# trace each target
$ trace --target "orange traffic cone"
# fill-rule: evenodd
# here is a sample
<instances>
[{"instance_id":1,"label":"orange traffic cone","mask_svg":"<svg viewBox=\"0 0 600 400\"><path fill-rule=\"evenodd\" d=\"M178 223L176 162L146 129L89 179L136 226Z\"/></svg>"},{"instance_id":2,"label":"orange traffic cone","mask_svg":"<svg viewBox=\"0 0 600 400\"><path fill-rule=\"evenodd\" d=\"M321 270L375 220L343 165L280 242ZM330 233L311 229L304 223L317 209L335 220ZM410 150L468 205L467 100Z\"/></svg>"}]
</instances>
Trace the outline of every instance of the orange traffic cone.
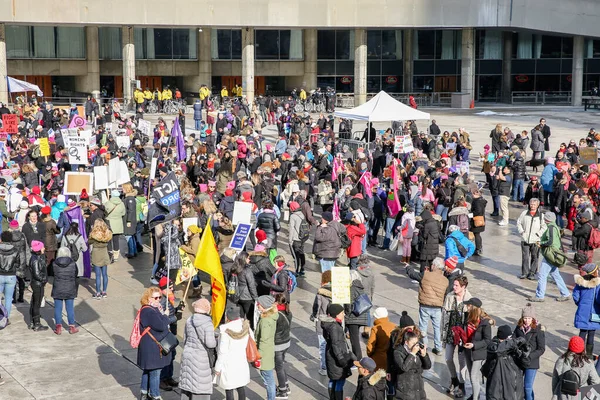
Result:
<instances>
[{"instance_id":1,"label":"orange traffic cone","mask_svg":"<svg viewBox=\"0 0 600 400\"><path fill-rule=\"evenodd\" d=\"M474 109L475 108L474 104L474 100L471 100L470 107L470 109Z\"/></svg>"}]
</instances>

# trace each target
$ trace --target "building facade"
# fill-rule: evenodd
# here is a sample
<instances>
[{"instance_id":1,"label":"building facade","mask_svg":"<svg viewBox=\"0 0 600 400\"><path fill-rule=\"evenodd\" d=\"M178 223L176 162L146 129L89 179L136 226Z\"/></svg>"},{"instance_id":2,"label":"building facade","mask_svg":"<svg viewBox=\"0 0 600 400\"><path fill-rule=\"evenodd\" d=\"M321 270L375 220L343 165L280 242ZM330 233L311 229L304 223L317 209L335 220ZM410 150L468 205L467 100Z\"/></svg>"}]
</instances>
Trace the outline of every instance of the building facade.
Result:
<instances>
[{"instance_id":1,"label":"building facade","mask_svg":"<svg viewBox=\"0 0 600 400\"><path fill-rule=\"evenodd\" d=\"M112 96L130 98L134 84L153 90L168 85L193 95L202 83L217 89L241 84L247 97L268 93L285 93L294 88L334 87L338 93L354 93L356 104L364 103L367 94L385 90L392 93L465 92L476 101L509 102L514 93L561 93L575 105L581 104L581 95L600 84L600 25L596 22L600 12L600 4L593 0L577 0L567 3L554 0L309 0L302 1L226 0L202 0L174 1L172 8L156 0L124 4L111 0L99 4L78 0L71 10L63 10L32 0L15 2L0 0L6 3L0 13L0 73L40 85L46 98L82 95L104 91ZM6 79L0 79L0 100L7 100Z\"/></svg>"}]
</instances>

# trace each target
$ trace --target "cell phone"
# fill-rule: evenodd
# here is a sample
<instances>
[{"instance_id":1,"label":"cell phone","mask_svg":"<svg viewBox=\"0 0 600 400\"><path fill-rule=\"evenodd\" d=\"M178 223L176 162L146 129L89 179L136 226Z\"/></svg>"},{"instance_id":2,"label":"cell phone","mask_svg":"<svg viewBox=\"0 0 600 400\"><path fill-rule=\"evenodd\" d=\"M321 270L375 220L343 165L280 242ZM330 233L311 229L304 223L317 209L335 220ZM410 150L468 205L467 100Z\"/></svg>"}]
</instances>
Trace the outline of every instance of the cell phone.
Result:
<instances>
[{"instance_id":1,"label":"cell phone","mask_svg":"<svg viewBox=\"0 0 600 400\"><path fill-rule=\"evenodd\" d=\"M420 349L424 349L425 345L424 347L424 344L421 342L418 343Z\"/></svg>"}]
</instances>

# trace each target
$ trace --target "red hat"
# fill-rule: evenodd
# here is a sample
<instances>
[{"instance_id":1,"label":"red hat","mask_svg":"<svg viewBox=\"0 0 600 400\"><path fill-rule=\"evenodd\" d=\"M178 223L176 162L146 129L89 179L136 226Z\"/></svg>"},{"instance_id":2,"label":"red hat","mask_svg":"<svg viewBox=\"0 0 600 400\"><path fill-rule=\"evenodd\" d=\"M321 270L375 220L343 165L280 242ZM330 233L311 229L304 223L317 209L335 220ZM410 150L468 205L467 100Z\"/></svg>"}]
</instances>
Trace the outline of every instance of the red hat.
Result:
<instances>
[{"instance_id":1,"label":"red hat","mask_svg":"<svg viewBox=\"0 0 600 400\"><path fill-rule=\"evenodd\" d=\"M453 270L457 267L458 261L458 257L456 256L452 256L445 260L445 266L452 270Z\"/></svg>"},{"instance_id":2,"label":"red hat","mask_svg":"<svg viewBox=\"0 0 600 400\"><path fill-rule=\"evenodd\" d=\"M205 129L205 133L208 135L212 134L212 130L211 129L207 129L206 131Z\"/></svg>"},{"instance_id":3,"label":"red hat","mask_svg":"<svg viewBox=\"0 0 600 400\"><path fill-rule=\"evenodd\" d=\"M289 153L285 152L284 154L283 152L282 159L291 159L291 155Z\"/></svg>"},{"instance_id":4,"label":"red hat","mask_svg":"<svg viewBox=\"0 0 600 400\"><path fill-rule=\"evenodd\" d=\"M51 208L48 206L44 206L43 208L42 206L41 213L47 215L51 213Z\"/></svg>"},{"instance_id":5,"label":"red hat","mask_svg":"<svg viewBox=\"0 0 600 400\"><path fill-rule=\"evenodd\" d=\"M293 201L289 203L289 207L292 212L295 211L300 208L300 206L298 202Z\"/></svg>"},{"instance_id":6,"label":"red hat","mask_svg":"<svg viewBox=\"0 0 600 400\"><path fill-rule=\"evenodd\" d=\"M231 189L227 189L225 192L225 196L228 197L233 195L233 191Z\"/></svg>"},{"instance_id":7,"label":"red hat","mask_svg":"<svg viewBox=\"0 0 600 400\"><path fill-rule=\"evenodd\" d=\"M278 267L282 267L285 266L285 262L283 261L278 261L277 264Z\"/></svg>"},{"instance_id":8,"label":"red hat","mask_svg":"<svg viewBox=\"0 0 600 400\"><path fill-rule=\"evenodd\" d=\"M108 153L107 152L107 150L105 148L101 148L99 152L100 155Z\"/></svg>"},{"instance_id":9,"label":"red hat","mask_svg":"<svg viewBox=\"0 0 600 400\"><path fill-rule=\"evenodd\" d=\"M32 188L32 193L38 195L40 195L41 191L39 185L38 187L37 185Z\"/></svg>"},{"instance_id":10,"label":"red hat","mask_svg":"<svg viewBox=\"0 0 600 400\"><path fill-rule=\"evenodd\" d=\"M259 229L260 230L256 230L255 235L258 243L261 243L267 240L267 236L265 232L264 231Z\"/></svg>"},{"instance_id":11,"label":"red hat","mask_svg":"<svg viewBox=\"0 0 600 400\"><path fill-rule=\"evenodd\" d=\"M577 336L573 336L569 341L568 349L572 352L578 354L583 353L585 350L585 343L583 339L581 337Z\"/></svg>"},{"instance_id":12,"label":"red hat","mask_svg":"<svg viewBox=\"0 0 600 400\"><path fill-rule=\"evenodd\" d=\"M167 276L164 276L160 279L159 284L159 288L161 289L165 289L167 286L168 279Z\"/></svg>"},{"instance_id":13,"label":"red hat","mask_svg":"<svg viewBox=\"0 0 600 400\"><path fill-rule=\"evenodd\" d=\"M84 188L83 187L80 197L82 199L88 199L89 197L89 196L86 189Z\"/></svg>"},{"instance_id":14,"label":"red hat","mask_svg":"<svg viewBox=\"0 0 600 400\"><path fill-rule=\"evenodd\" d=\"M252 193L250 192L243 192L242 195L242 201L247 202L252 202Z\"/></svg>"}]
</instances>

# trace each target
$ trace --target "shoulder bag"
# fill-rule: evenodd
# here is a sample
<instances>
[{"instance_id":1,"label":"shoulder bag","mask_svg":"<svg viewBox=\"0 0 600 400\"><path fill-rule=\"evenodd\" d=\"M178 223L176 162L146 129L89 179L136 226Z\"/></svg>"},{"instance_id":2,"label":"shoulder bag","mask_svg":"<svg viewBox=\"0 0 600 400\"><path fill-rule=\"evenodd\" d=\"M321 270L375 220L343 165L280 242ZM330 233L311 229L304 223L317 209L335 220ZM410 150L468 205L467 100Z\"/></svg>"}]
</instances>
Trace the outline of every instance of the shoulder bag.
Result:
<instances>
[{"instance_id":1,"label":"shoulder bag","mask_svg":"<svg viewBox=\"0 0 600 400\"><path fill-rule=\"evenodd\" d=\"M175 335L169 330L167 334L163 339L159 341L154 337L150 331L147 332L148 334L154 341L158 345L161 355L162 356L166 356L179 345L179 341Z\"/></svg>"},{"instance_id":2,"label":"shoulder bag","mask_svg":"<svg viewBox=\"0 0 600 400\"><path fill-rule=\"evenodd\" d=\"M559 268L565 265L567 258L566 254L560 249L555 248L551 246L542 246L541 252L543 257L548 261L551 265ZM550 230L549 234L552 235L552 233ZM561 247L562 249L562 242Z\"/></svg>"},{"instance_id":3,"label":"shoulder bag","mask_svg":"<svg viewBox=\"0 0 600 400\"><path fill-rule=\"evenodd\" d=\"M368 311L371 307L372 309L372 304L367 294L363 293L356 298L352 304L352 313L357 317Z\"/></svg>"},{"instance_id":4,"label":"shoulder bag","mask_svg":"<svg viewBox=\"0 0 600 400\"><path fill-rule=\"evenodd\" d=\"M250 363L254 363L262 358L259 352L255 341L250 334L247 335L249 335L246 349L246 353L247 361Z\"/></svg>"},{"instance_id":5,"label":"shoulder bag","mask_svg":"<svg viewBox=\"0 0 600 400\"><path fill-rule=\"evenodd\" d=\"M473 219L473 223L474 227L481 227L485 226L485 219L483 215L479 216L474 216Z\"/></svg>"}]
</instances>

